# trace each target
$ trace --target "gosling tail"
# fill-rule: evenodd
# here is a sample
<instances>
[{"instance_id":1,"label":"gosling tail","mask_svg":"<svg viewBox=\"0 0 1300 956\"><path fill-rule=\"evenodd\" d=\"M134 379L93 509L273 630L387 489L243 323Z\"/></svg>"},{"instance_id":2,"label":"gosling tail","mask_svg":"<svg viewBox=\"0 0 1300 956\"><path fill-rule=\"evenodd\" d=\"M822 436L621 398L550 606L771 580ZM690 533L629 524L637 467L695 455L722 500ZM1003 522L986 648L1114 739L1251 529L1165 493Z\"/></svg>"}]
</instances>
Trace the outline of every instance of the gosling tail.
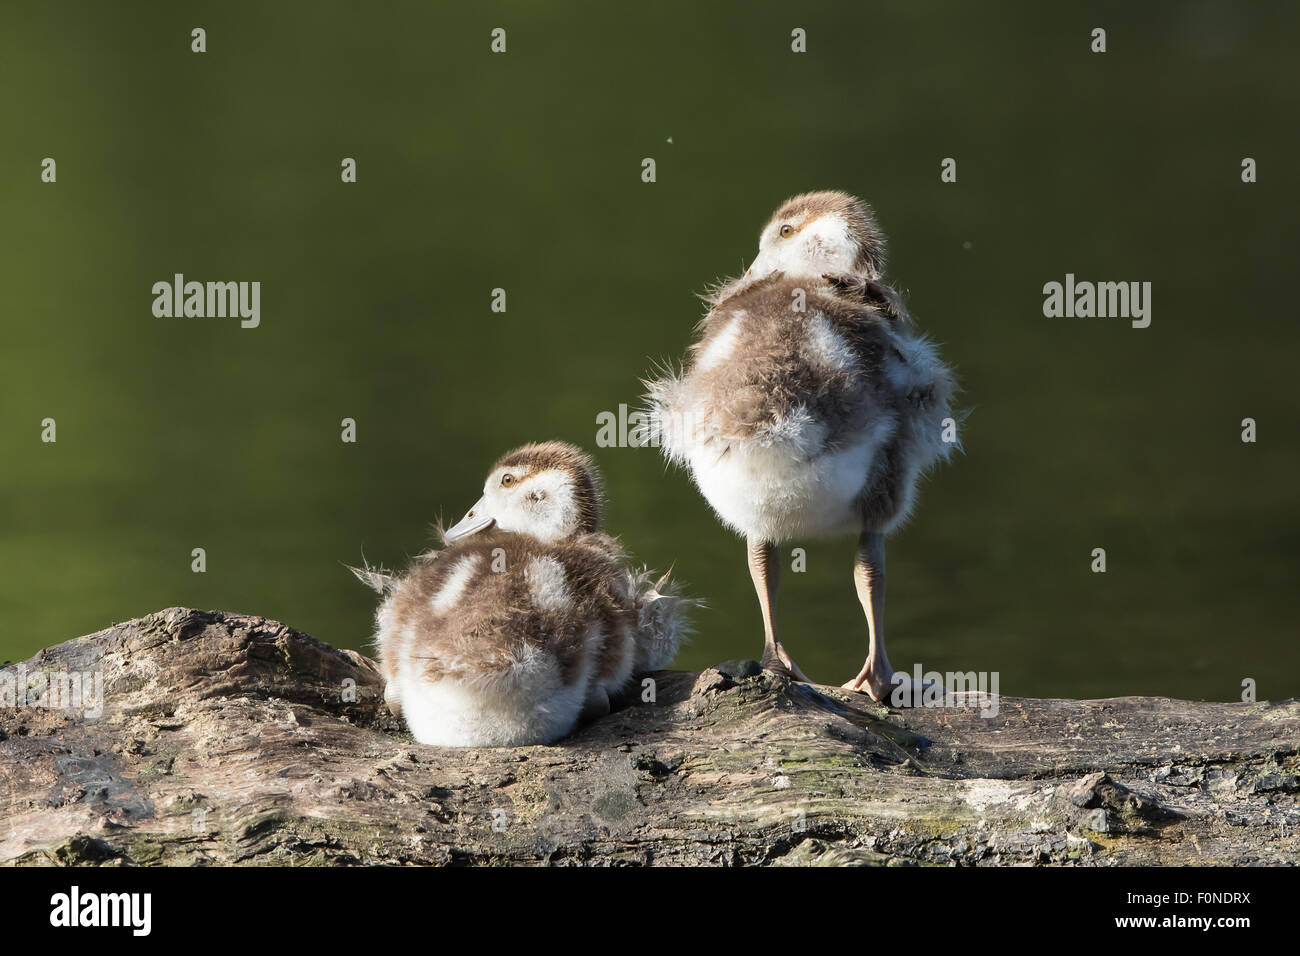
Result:
<instances>
[{"instance_id":1,"label":"gosling tail","mask_svg":"<svg viewBox=\"0 0 1300 956\"><path fill-rule=\"evenodd\" d=\"M637 611L635 673L643 673L664 669L671 665L681 646L693 631L689 615L690 609L703 606L701 601L681 596L674 583L669 580L671 571L654 580L650 572L644 570L628 573Z\"/></svg>"}]
</instances>

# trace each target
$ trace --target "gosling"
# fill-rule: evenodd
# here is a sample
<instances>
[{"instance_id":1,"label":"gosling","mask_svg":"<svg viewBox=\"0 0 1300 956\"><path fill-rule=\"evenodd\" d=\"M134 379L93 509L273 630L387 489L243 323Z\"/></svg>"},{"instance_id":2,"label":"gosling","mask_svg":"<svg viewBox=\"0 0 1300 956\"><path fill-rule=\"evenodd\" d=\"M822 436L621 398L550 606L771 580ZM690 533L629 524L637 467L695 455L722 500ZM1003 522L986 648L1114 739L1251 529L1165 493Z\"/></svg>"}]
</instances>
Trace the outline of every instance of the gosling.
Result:
<instances>
[{"instance_id":1,"label":"gosling","mask_svg":"<svg viewBox=\"0 0 1300 956\"><path fill-rule=\"evenodd\" d=\"M779 640L773 618L781 542L857 532L854 586L867 619L868 652L861 670L842 687L885 701L897 683L884 646L885 536L901 524L913 508L919 476L958 447L950 403L955 383L933 344L914 332L900 297L882 282L886 243L868 205L842 192L822 191L795 196L780 207L760 232L758 255L744 275L721 285L705 300L711 305L682 370L647 383L654 434L668 459L685 467L722 522L747 538L749 566L765 629L763 667L798 680L807 680Z\"/></svg>"},{"instance_id":2,"label":"gosling","mask_svg":"<svg viewBox=\"0 0 1300 956\"><path fill-rule=\"evenodd\" d=\"M505 454L490 470L481 497L459 522L442 533L445 549L424 554L400 577L373 569L353 569L359 578L385 596L376 614L376 642L387 704L420 743L449 746L513 746L553 743L571 732L581 721L602 716L634 676L668 667L689 629L686 611L691 602L672 593L665 576L654 582L647 573L628 570L622 546L600 530L602 499L599 476L590 458L573 445L549 442L527 445Z\"/></svg>"}]
</instances>

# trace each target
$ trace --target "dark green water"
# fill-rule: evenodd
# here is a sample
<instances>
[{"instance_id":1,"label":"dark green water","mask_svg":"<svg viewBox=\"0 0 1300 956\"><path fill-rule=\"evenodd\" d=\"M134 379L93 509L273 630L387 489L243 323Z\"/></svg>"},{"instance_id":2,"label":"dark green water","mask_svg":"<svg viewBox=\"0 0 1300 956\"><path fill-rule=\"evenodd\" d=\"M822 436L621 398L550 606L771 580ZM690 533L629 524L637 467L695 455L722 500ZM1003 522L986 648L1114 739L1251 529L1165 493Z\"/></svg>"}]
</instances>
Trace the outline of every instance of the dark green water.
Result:
<instances>
[{"instance_id":1,"label":"dark green water","mask_svg":"<svg viewBox=\"0 0 1300 956\"><path fill-rule=\"evenodd\" d=\"M0 386L0 661L172 604L262 612L338 645L364 647L375 600L342 569L362 556L393 565L427 546L429 521L460 516L498 453L530 439L568 438L595 450L611 496L608 525L642 561L675 570L708 603L684 666L758 654L762 638L740 542L722 529L681 472L667 472L653 449L594 449L597 413L635 402L652 361L681 356L701 309L693 294L753 256L758 228L782 198L810 188L844 188L873 202L892 242L891 275L962 378L967 454L928 481L915 520L890 542L888 639L895 666L1000 671L1003 694L1086 696L1145 694L1234 699L1249 676L1266 698L1300 695L1297 643L1297 314L1297 7L1221 4L1004 5L998 14L909 3L829 6L582 5L548 17L527 3L440 10L431 5L85 4L7 6L0 31L0 218L5 318ZM779 613L788 647L813 677L839 682L855 674L866 646L846 541L808 542L808 572L784 575ZM180 272L195 280L260 280L261 327L244 331L234 319L154 318L151 285ZM1152 323L1043 316L1042 286L1071 272L1081 279L1152 282ZM489 53L489 30L507 28L508 53ZM340 183L342 157L358 159L358 183ZM1094 26L1108 29L1108 53L1088 51ZM189 52L192 27L207 29L208 53ZM792 27L808 30L808 53L790 53ZM358 443L339 441L341 418L357 419ZM957 158L958 182L940 183L942 158ZM1260 181L1242 184L1240 162L1255 157ZM39 182L45 156L57 159L57 184ZM494 287L507 289L508 312L489 311ZM1089 571L1095 547L1107 549L1107 574ZM1257 443L1239 440L1244 417L1258 421ZM207 549L207 573L190 572L194 547ZM639 180L645 156L657 159L657 183ZM45 417L57 419L57 444L40 442Z\"/></svg>"}]
</instances>

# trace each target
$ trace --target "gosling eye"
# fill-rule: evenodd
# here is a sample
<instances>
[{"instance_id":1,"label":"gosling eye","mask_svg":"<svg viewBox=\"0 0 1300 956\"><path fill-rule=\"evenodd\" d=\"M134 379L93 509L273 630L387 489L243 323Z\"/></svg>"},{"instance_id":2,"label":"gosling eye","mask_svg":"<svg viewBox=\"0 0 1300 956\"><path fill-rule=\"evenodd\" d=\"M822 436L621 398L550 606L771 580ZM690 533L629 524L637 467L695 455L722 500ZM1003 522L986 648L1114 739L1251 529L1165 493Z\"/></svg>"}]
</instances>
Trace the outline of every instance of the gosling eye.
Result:
<instances>
[{"instance_id":1,"label":"gosling eye","mask_svg":"<svg viewBox=\"0 0 1300 956\"><path fill-rule=\"evenodd\" d=\"M788 238L793 234L794 230L791 224L785 224L780 227L779 234L781 238Z\"/></svg>"},{"instance_id":2,"label":"gosling eye","mask_svg":"<svg viewBox=\"0 0 1300 956\"><path fill-rule=\"evenodd\" d=\"M501 480L501 485L504 487L508 487L514 484L516 479L512 474L506 473Z\"/></svg>"}]
</instances>

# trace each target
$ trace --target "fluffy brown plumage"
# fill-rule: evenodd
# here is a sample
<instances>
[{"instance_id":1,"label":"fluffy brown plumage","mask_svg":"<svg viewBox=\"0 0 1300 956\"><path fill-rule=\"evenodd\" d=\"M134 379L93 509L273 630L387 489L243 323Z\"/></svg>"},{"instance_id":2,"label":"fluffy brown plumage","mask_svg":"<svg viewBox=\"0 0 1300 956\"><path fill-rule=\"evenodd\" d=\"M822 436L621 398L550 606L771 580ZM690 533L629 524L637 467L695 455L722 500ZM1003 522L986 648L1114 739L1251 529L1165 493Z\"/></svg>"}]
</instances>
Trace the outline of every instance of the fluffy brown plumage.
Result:
<instances>
[{"instance_id":1,"label":"fluffy brown plumage","mask_svg":"<svg viewBox=\"0 0 1300 956\"><path fill-rule=\"evenodd\" d=\"M825 278L791 278L780 272L745 281L713 306L702 322L683 374L650 382L653 413L667 455L697 471L715 460L745 448L767 448L796 460L815 461L872 438L878 450L865 458L854 498L854 514L873 529L890 530L906 517L913 501L916 479L926 466L949 455L955 444L942 441L943 421L951 415L952 380L926 339L907 333L906 314L893 291L874 282L855 285ZM736 529L775 541L834 533L853 526L842 517L804 521L780 519L751 527L722 515ZM791 308L799 295L803 298L803 311Z\"/></svg>"},{"instance_id":2,"label":"fluffy brown plumage","mask_svg":"<svg viewBox=\"0 0 1300 956\"><path fill-rule=\"evenodd\" d=\"M399 660L410 659L420 680L434 682L450 677L475 680L499 673L504 675L530 648L554 655L566 686L578 681L589 658L595 666L590 676L598 679L618 674L630 649L621 638L635 623L635 609L628 599L622 549L610 536L596 532L547 545L528 534L486 531L453 545L411 568L393 592L384 633L396 636L396 643L386 642L381 648L381 658L393 673ZM570 599L564 607L538 601L532 592L529 569L548 559L560 566ZM462 590L468 598L448 607L447 615L431 615L431 602L446 587L452 570L469 566Z\"/></svg>"}]
</instances>

